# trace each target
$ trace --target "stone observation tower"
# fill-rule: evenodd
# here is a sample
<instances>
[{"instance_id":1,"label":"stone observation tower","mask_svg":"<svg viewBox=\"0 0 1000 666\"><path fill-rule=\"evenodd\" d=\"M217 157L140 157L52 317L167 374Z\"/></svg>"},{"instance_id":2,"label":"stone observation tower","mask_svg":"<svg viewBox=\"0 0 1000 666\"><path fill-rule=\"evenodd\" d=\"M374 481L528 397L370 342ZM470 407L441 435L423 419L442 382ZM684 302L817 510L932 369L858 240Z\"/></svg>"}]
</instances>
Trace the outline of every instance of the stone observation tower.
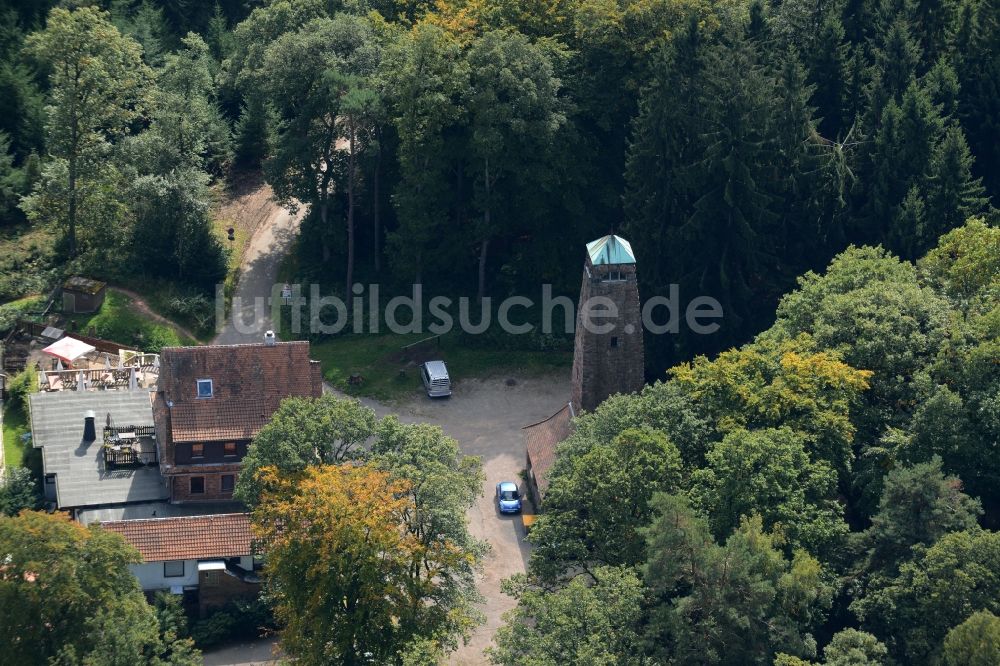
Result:
<instances>
[{"instance_id":1,"label":"stone observation tower","mask_svg":"<svg viewBox=\"0 0 1000 666\"><path fill-rule=\"evenodd\" d=\"M522 427L526 450L526 477L535 507L540 507L548 488L548 474L556 458L558 444L573 432L573 420L582 410L591 411L612 394L637 392L643 387L644 371L643 335L634 254L629 242L617 236L609 235L588 244L576 324L571 401L546 420ZM611 304L618 310L615 317L591 316L591 322L601 328L599 333L592 324L589 331L583 324L586 310L606 314ZM602 296L611 301L593 302L592 298Z\"/></svg>"},{"instance_id":2,"label":"stone observation tower","mask_svg":"<svg viewBox=\"0 0 1000 666\"><path fill-rule=\"evenodd\" d=\"M609 235L588 243L577 315L574 349L572 403L576 410L592 411L612 394L638 392L644 384L644 363L643 336L635 257L629 242L615 235ZM617 309L617 316L608 316L610 303ZM591 314L589 327L583 324L588 310Z\"/></svg>"}]
</instances>

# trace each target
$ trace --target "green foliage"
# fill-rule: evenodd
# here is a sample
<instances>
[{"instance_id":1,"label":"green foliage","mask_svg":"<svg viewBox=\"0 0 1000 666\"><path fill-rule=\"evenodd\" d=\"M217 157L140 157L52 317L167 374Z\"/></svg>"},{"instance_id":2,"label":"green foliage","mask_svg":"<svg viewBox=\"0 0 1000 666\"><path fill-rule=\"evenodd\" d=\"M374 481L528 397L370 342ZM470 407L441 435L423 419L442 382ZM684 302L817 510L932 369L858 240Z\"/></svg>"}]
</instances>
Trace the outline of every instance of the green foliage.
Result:
<instances>
[{"instance_id":1,"label":"green foliage","mask_svg":"<svg viewBox=\"0 0 1000 666\"><path fill-rule=\"evenodd\" d=\"M249 601L234 600L228 603L223 607L215 610L206 617L195 622L192 628L191 635L194 642L200 649L206 649L232 641L245 641L257 639L263 631L274 628L274 620L265 602L260 599Z\"/></svg>"},{"instance_id":2,"label":"green foliage","mask_svg":"<svg viewBox=\"0 0 1000 666\"><path fill-rule=\"evenodd\" d=\"M754 431L734 430L708 452L706 468L697 470L692 476L692 493L709 516L712 529L717 538L723 539L738 526L745 516L759 515L766 529L783 531L792 547L800 547L813 554L828 553L847 532L840 505L835 501L836 473L829 465L821 461L814 463L810 461L802 436L787 427Z\"/></svg>"},{"instance_id":3,"label":"green foliage","mask_svg":"<svg viewBox=\"0 0 1000 666\"><path fill-rule=\"evenodd\" d=\"M86 528L70 520L67 515L25 511L15 518L0 516L0 551L6 553L6 562L0 578L0 612L5 628L0 641L5 659L13 663L39 663L119 665L138 663L185 666L200 663L200 655L182 635L177 612L157 611L147 603L128 565L140 562L139 553L118 534L107 532L96 526Z\"/></svg>"},{"instance_id":4,"label":"green foliage","mask_svg":"<svg viewBox=\"0 0 1000 666\"><path fill-rule=\"evenodd\" d=\"M816 643L808 630L819 622L831 602L832 591L817 560L799 550L790 561L781 553L781 535L765 533L759 516L746 518L721 546L710 535L707 521L690 508L684 497L658 494L653 500L656 516L646 532L650 557L643 570L644 580L658 602L653 610L649 630L656 658L671 658L680 663L707 663L730 664L770 663L778 651L809 658L816 654Z\"/></svg>"},{"instance_id":5,"label":"green foliage","mask_svg":"<svg viewBox=\"0 0 1000 666\"><path fill-rule=\"evenodd\" d=\"M452 574L477 561L476 554L442 536L423 541L407 529L409 518L417 509L409 490L413 484L367 465L313 466L294 476L279 475L272 467L261 472L266 490L252 516L255 535L264 548L266 595L282 627L281 646L302 664L395 662L413 646L414 640L432 638L441 646L450 646L468 627L468 605L451 603Z\"/></svg>"},{"instance_id":6,"label":"green foliage","mask_svg":"<svg viewBox=\"0 0 1000 666\"><path fill-rule=\"evenodd\" d=\"M162 136L169 148L174 152L177 163L199 167L216 174L222 173L229 161L231 136L229 128L216 105L214 80L212 71L214 64L208 46L199 35L191 33L182 39L182 48L166 57L164 65L157 77L157 96L154 102L152 130Z\"/></svg>"},{"instance_id":7,"label":"green foliage","mask_svg":"<svg viewBox=\"0 0 1000 666\"><path fill-rule=\"evenodd\" d=\"M175 280L196 286L208 292L221 280L225 273L225 256L220 242L212 230L207 203L207 175L193 167L182 167L161 175L142 175L132 182L128 195L136 222L133 239L134 262L149 276L172 276Z\"/></svg>"},{"instance_id":8,"label":"green foliage","mask_svg":"<svg viewBox=\"0 0 1000 666\"><path fill-rule=\"evenodd\" d=\"M268 424L256 435L243 460L243 467L233 495L251 507L255 507L264 488L260 485L258 471L266 467L273 467L285 474L299 473L311 465L339 463L357 456L357 448L375 434L377 422L374 412L356 400L342 399L328 394L318 398L286 398Z\"/></svg>"},{"instance_id":9,"label":"green foliage","mask_svg":"<svg viewBox=\"0 0 1000 666\"><path fill-rule=\"evenodd\" d=\"M140 117L146 105L150 72L141 59L141 47L133 40L120 34L110 22L107 14L93 7L82 7L71 11L57 8L50 14L44 31L31 35L27 41L27 49L49 74L50 94L47 128L47 148L49 153L65 166L57 170L47 169L47 174L26 205L29 219L55 222L65 228L67 249L71 257L77 254L77 226L109 226L114 218L97 194L89 194L87 189L106 190L110 179L101 164L108 152L110 143L124 135L132 122Z\"/></svg>"},{"instance_id":10,"label":"green foliage","mask_svg":"<svg viewBox=\"0 0 1000 666\"><path fill-rule=\"evenodd\" d=\"M930 546L947 533L975 529L976 519L982 510L978 501L961 492L961 482L958 478L945 476L941 469L941 459L935 456L930 462L894 469L888 474L884 483L878 511L872 518L872 526L865 532L871 547L869 566L877 570L893 570L899 564L909 559L911 548L919 545Z\"/></svg>"},{"instance_id":11,"label":"green foliage","mask_svg":"<svg viewBox=\"0 0 1000 666\"><path fill-rule=\"evenodd\" d=\"M643 587L634 570L626 567L601 566L594 569L592 583L578 577L556 592L548 593L528 587L522 579L507 581L504 588L520 603L515 609L508 612L495 640L496 646L487 650L491 663L512 666L558 666L562 664L639 664L641 642L639 625L644 594Z\"/></svg>"},{"instance_id":12,"label":"green foliage","mask_svg":"<svg viewBox=\"0 0 1000 666\"><path fill-rule=\"evenodd\" d=\"M942 643L956 620L965 617L978 610L987 610L995 614L1000 611L1000 533L974 530L946 534L930 547L919 552L914 560L901 565L899 575L852 603L851 607L866 627L885 639L894 656L920 663L939 657Z\"/></svg>"},{"instance_id":13,"label":"green foliage","mask_svg":"<svg viewBox=\"0 0 1000 666\"><path fill-rule=\"evenodd\" d=\"M38 508L41 503L41 494L37 483L31 471L25 467L15 466L11 461L5 461L2 480L0 480L0 513L9 516L16 516L20 511L25 509L32 510Z\"/></svg>"},{"instance_id":14,"label":"green foliage","mask_svg":"<svg viewBox=\"0 0 1000 666\"><path fill-rule=\"evenodd\" d=\"M578 449L574 455L563 457L550 475L551 490L545 495L545 510L532 528L530 539L534 546L531 563L532 571L543 578L586 572L592 574L595 566L636 566L645 560L645 543L641 531L652 518L651 499L656 492L677 492L681 479L681 459L677 448L660 432L647 429L626 429L609 441L589 440L576 436L572 445Z\"/></svg>"},{"instance_id":15,"label":"green foliage","mask_svg":"<svg viewBox=\"0 0 1000 666\"><path fill-rule=\"evenodd\" d=\"M942 661L949 666L986 666L1000 662L1000 619L988 610L974 612L966 620L949 631L945 639L942 654Z\"/></svg>"},{"instance_id":16,"label":"green foliage","mask_svg":"<svg viewBox=\"0 0 1000 666\"><path fill-rule=\"evenodd\" d=\"M466 513L481 495L485 477L480 459L463 455L456 441L444 435L439 427L422 424L403 424L391 415L378 424L369 456L372 465L407 483L409 497L415 510L404 517L405 530L429 552L454 547L466 555L450 567L447 577L438 580L431 567L421 566L415 577L429 588L437 587L429 597L432 605L420 621L436 626L444 638L437 643L455 647L452 637L465 634L481 621L480 613L474 606L481 599L476 589L476 566L489 550L489 544L478 540L469 533Z\"/></svg>"},{"instance_id":17,"label":"green foliage","mask_svg":"<svg viewBox=\"0 0 1000 666\"><path fill-rule=\"evenodd\" d=\"M939 239L935 248L931 249L918 263L929 284L955 302L957 306L965 310L971 306L989 308L989 299L1000 293L1000 228L988 226L982 219L972 218L963 226L953 229Z\"/></svg>"},{"instance_id":18,"label":"green foliage","mask_svg":"<svg viewBox=\"0 0 1000 666\"><path fill-rule=\"evenodd\" d=\"M23 371L8 379L6 386L7 392L7 397L9 404L5 406L9 409L22 409L26 414L28 407L28 395L37 391L38 383L38 376L35 367L26 367Z\"/></svg>"}]
</instances>

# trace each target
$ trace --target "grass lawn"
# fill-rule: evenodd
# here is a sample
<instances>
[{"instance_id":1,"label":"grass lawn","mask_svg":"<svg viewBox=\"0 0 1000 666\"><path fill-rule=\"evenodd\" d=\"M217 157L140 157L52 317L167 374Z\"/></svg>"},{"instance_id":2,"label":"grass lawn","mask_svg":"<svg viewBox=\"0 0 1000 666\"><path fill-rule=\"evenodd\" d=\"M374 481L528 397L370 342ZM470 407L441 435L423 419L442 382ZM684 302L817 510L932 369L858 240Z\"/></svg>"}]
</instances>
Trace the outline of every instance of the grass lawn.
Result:
<instances>
[{"instance_id":1,"label":"grass lawn","mask_svg":"<svg viewBox=\"0 0 1000 666\"><path fill-rule=\"evenodd\" d=\"M517 351L484 349L472 349L461 346L453 336L443 336L440 343L433 342L423 345L419 353L407 357L402 351L403 346L426 338L419 335L388 335L343 335L312 343L311 358L321 361L325 379L339 389L350 395L365 396L389 402L418 394L421 388L418 365L419 359L439 358L447 362L452 381L459 384L463 378L481 378L511 373L537 375L568 367L573 359L570 352ZM364 379L360 385L351 385L348 381L352 374L358 374Z\"/></svg>"},{"instance_id":2,"label":"grass lawn","mask_svg":"<svg viewBox=\"0 0 1000 666\"><path fill-rule=\"evenodd\" d=\"M93 328L95 336L128 345L133 345L147 352L158 352L162 346L190 345L197 344L196 340L181 335L175 329L155 321L131 306L132 299L122 294L109 290L104 303L100 311L91 315L78 315L71 318L77 325L76 330L88 336Z\"/></svg>"},{"instance_id":3,"label":"grass lawn","mask_svg":"<svg viewBox=\"0 0 1000 666\"><path fill-rule=\"evenodd\" d=\"M4 458L5 465L18 466L22 464L26 448L21 441L22 435L29 431L27 416L19 404L15 409L7 401L4 405L3 422L3 436Z\"/></svg>"}]
</instances>

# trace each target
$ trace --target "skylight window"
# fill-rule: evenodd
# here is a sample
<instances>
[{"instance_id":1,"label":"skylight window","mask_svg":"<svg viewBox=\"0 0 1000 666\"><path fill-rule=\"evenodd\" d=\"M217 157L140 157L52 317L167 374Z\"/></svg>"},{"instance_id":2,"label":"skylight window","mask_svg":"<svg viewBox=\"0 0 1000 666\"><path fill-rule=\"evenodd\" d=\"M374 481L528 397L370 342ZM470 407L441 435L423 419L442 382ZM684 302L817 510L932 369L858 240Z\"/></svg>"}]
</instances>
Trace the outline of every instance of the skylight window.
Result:
<instances>
[{"instance_id":1,"label":"skylight window","mask_svg":"<svg viewBox=\"0 0 1000 666\"><path fill-rule=\"evenodd\" d=\"M211 379L197 379L197 398L211 398L213 395L213 385Z\"/></svg>"}]
</instances>

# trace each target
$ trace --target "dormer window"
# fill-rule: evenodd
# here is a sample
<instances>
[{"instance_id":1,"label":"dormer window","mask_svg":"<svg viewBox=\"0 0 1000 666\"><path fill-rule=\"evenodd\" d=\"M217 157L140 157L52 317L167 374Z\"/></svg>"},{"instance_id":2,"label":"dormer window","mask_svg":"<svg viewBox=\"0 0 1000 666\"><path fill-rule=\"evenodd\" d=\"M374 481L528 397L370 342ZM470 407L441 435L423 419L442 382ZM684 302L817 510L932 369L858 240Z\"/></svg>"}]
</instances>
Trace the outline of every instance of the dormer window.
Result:
<instances>
[{"instance_id":1,"label":"dormer window","mask_svg":"<svg viewBox=\"0 0 1000 666\"><path fill-rule=\"evenodd\" d=\"M199 399L204 398L211 398L213 395L213 384L211 379L197 379L197 396Z\"/></svg>"}]
</instances>

